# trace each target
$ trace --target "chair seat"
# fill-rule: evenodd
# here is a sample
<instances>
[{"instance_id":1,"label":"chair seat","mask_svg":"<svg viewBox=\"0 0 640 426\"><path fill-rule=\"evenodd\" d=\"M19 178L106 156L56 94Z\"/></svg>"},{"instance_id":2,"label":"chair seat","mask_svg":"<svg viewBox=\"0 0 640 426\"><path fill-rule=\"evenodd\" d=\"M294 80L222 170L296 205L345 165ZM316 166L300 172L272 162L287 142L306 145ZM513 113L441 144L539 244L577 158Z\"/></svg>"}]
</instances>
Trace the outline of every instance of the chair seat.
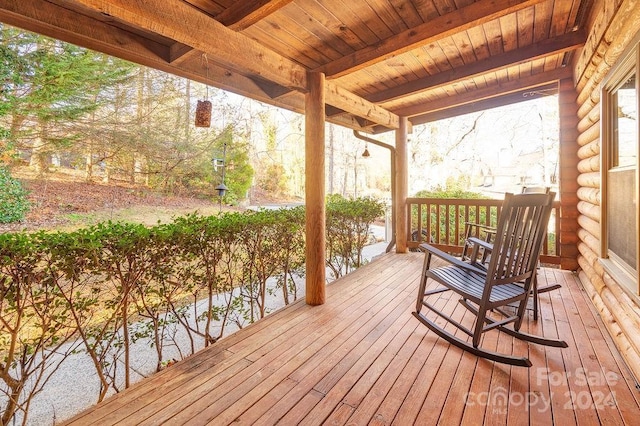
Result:
<instances>
[{"instance_id":1,"label":"chair seat","mask_svg":"<svg viewBox=\"0 0 640 426\"><path fill-rule=\"evenodd\" d=\"M431 269L427 271L427 275L464 297L479 305L485 286L486 280L485 276L467 271L452 265ZM525 292L522 286L515 284L505 284L503 285L496 285L492 289L489 299L489 304L504 304L505 301L521 300Z\"/></svg>"}]
</instances>

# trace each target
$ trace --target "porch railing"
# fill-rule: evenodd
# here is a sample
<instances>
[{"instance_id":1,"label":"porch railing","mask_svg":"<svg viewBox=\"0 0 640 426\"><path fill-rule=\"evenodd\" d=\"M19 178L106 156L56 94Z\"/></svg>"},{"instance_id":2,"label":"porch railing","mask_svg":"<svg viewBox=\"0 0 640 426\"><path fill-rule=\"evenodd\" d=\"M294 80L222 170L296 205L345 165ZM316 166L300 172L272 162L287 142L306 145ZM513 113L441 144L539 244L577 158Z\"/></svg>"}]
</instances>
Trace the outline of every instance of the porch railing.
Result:
<instances>
[{"instance_id":1,"label":"porch railing","mask_svg":"<svg viewBox=\"0 0 640 426\"><path fill-rule=\"evenodd\" d=\"M407 237L409 249L416 250L419 244L426 241L449 253L456 254L461 254L465 236L467 223L475 223L493 227L497 226L502 200L484 199L451 199L429 198L407 198L408 221ZM548 264L560 264L559 244L557 244L560 227L559 214L560 202L555 200L541 255L541 262ZM483 237L481 228L473 227L473 236Z\"/></svg>"}]
</instances>

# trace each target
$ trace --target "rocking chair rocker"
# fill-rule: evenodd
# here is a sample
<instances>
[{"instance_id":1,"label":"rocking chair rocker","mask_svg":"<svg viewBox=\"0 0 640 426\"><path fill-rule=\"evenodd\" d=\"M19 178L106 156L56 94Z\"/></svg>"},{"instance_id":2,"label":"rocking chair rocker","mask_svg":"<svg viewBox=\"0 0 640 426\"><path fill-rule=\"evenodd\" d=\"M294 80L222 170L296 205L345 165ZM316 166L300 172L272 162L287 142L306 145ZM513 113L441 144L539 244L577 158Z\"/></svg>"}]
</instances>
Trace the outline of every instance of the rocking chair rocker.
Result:
<instances>
[{"instance_id":1,"label":"rocking chair rocker","mask_svg":"<svg viewBox=\"0 0 640 426\"><path fill-rule=\"evenodd\" d=\"M483 333L496 328L522 340L554 347L567 347L566 342L519 332L536 272L537 261L552 207L554 193L544 194L506 194L494 239L491 256L488 265L480 265L453 257L426 243L421 244L420 248L425 254L415 316L432 331L449 342L480 357L511 365L528 367L532 365L529 359L482 349L480 344ZM429 296L450 290L460 295L460 303L476 315L474 326L470 329L435 307L428 300ZM459 338L428 318L424 309L434 313L473 338L470 343ZM433 254L447 262L447 266L430 268ZM442 285L438 289L426 290L429 277ZM515 302L517 306L515 314L502 308Z\"/></svg>"}]
</instances>

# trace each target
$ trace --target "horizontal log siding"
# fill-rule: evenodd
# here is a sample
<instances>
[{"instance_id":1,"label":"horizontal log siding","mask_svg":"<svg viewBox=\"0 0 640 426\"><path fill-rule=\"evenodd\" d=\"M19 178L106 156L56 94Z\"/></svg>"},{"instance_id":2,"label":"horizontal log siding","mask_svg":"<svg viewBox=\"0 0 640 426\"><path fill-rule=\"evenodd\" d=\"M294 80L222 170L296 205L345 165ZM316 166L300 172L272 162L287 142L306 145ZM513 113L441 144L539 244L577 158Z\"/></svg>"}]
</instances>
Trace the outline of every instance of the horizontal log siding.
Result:
<instances>
[{"instance_id":1,"label":"horizontal log siding","mask_svg":"<svg viewBox=\"0 0 640 426\"><path fill-rule=\"evenodd\" d=\"M600 86L625 49L629 46L640 24L640 0L597 1L596 12L588 19L591 26L589 39L575 65L577 97L577 180L579 187L577 192L578 202L578 261L580 268L579 276L588 294L617 346L637 378L640 379L640 308L636 299L628 296L610 275L606 273L599 261L601 225L600 193L602 173L600 166L601 137L600 132Z\"/></svg>"}]
</instances>

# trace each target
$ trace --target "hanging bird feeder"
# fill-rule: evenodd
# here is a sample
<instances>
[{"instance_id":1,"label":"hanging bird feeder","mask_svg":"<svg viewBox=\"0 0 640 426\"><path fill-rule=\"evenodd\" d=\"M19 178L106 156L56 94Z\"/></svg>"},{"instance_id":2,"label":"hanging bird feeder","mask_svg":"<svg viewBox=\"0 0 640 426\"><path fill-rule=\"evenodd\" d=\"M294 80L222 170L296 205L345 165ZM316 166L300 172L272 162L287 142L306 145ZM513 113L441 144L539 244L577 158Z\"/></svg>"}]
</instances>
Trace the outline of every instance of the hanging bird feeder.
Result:
<instances>
[{"instance_id":1,"label":"hanging bird feeder","mask_svg":"<svg viewBox=\"0 0 640 426\"><path fill-rule=\"evenodd\" d=\"M212 105L210 101L206 100L198 100L195 115L195 127L210 127L211 121L211 117Z\"/></svg>"},{"instance_id":2,"label":"hanging bird feeder","mask_svg":"<svg viewBox=\"0 0 640 426\"><path fill-rule=\"evenodd\" d=\"M206 85L206 100L198 100L195 115L195 127L210 127L211 123L211 119L212 103L208 99L208 85ZM206 69L206 76L208 82L208 74L209 68L207 59L206 54L203 54L202 59L203 65Z\"/></svg>"}]
</instances>

